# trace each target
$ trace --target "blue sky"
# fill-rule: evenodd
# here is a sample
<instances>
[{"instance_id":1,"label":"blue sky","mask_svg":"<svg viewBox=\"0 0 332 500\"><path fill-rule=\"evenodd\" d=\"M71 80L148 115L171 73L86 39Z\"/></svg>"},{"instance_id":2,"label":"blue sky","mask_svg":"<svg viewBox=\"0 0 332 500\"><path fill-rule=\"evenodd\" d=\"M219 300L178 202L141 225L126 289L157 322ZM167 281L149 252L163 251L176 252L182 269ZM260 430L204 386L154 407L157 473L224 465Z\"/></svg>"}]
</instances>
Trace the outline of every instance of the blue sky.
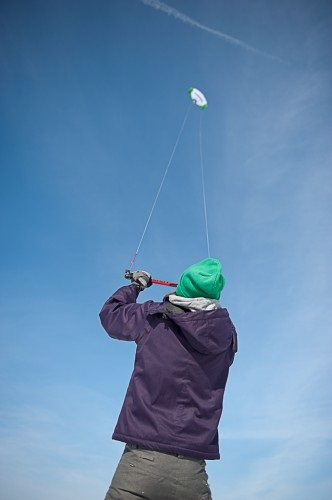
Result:
<instances>
[{"instance_id":1,"label":"blue sky","mask_svg":"<svg viewBox=\"0 0 332 500\"><path fill-rule=\"evenodd\" d=\"M30 1L14 0L1 2L0 21L1 307L1 394L0 497L9 500L74 500L103 499L123 447L110 439L125 392L133 364L134 345L110 340L99 324L98 312L112 291L125 284L123 274L134 254L190 101L186 90L193 85L204 92L210 104L204 112L191 105L189 115L134 266L151 272L154 278L176 281L185 267L207 256L199 154L199 122L201 118L206 197L211 255L221 260L227 280L221 303L228 308L239 333L239 352L230 374L220 428L221 461L207 463L215 500L306 500L331 498L331 286L332 135L331 102L331 3L327 0L303 1L221 0L160 2L135 0ZM159 300L168 289L154 285L139 298Z\"/></svg>"}]
</instances>

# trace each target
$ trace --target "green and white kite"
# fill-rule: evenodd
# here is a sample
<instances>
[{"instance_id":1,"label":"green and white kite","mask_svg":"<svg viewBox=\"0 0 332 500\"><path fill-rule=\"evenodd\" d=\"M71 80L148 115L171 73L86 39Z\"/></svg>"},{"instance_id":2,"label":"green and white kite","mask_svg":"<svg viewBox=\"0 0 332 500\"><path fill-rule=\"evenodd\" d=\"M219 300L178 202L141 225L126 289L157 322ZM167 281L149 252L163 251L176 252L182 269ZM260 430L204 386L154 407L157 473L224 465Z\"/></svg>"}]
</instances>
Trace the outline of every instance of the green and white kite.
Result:
<instances>
[{"instance_id":1,"label":"green and white kite","mask_svg":"<svg viewBox=\"0 0 332 500\"><path fill-rule=\"evenodd\" d=\"M188 91L190 97L193 103L195 104L202 109L208 108L207 107L208 105L207 100L203 93L199 90L195 88L189 88Z\"/></svg>"}]
</instances>

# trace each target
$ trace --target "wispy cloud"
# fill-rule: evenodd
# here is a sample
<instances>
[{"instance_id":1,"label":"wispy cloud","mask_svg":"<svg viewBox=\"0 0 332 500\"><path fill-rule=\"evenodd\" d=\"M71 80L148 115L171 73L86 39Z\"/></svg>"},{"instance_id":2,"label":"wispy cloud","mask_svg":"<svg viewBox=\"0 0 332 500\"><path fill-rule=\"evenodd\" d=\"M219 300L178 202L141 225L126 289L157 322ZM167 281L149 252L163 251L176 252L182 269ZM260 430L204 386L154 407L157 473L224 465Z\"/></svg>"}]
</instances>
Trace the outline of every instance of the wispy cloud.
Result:
<instances>
[{"instance_id":1,"label":"wispy cloud","mask_svg":"<svg viewBox=\"0 0 332 500\"><path fill-rule=\"evenodd\" d=\"M26 383L11 384L7 391L26 395L30 400L29 404L22 402L23 396L19 397L15 403L0 413L1 428L0 433L0 468L2 472L1 492L3 498L19 498L23 496L28 500L39 500L43 498L70 500L74 498L90 499L103 497L111 479L111 471L115 469L116 463L121 454L123 444L111 442L110 436L116 417L113 411L113 402L100 393L75 384L46 385L32 391ZM53 485L50 491L50 481ZM16 481L18 475L20 480Z\"/></svg>"},{"instance_id":2,"label":"wispy cloud","mask_svg":"<svg viewBox=\"0 0 332 500\"><path fill-rule=\"evenodd\" d=\"M173 17L178 20L193 27L197 28L217 37L221 38L227 42L238 46L247 50L266 57L281 61L278 57L272 55L258 49L247 43L229 35L218 30L213 29L201 23L182 13L176 9L158 0L139 0L144 4L155 9L160 11L168 15Z\"/></svg>"},{"instance_id":3,"label":"wispy cloud","mask_svg":"<svg viewBox=\"0 0 332 500\"><path fill-rule=\"evenodd\" d=\"M249 294L246 288L243 303L235 303L239 313L233 316L238 327L240 347L238 357L232 368L222 424L222 440L231 449L252 450L248 466L242 461L237 472L242 479L237 485L235 480L227 482L228 491L220 491L218 498L226 497L230 500L265 498L272 500L308 499L314 497L328 499L331 494L331 481L325 472L331 460L331 426L330 419L332 403L328 382L332 376L329 355L331 348L331 284L327 277L331 275L331 238L328 228L331 222L331 176L329 161L332 152L329 137L330 123L321 112L328 101L330 94L325 73L317 70L311 73L296 70L270 94L262 85L260 97L248 99L250 108L241 113L241 124L246 130L247 146L242 151L237 165L246 165L242 172L250 178L248 189L242 200L244 217L243 232L245 236L244 253L253 242L259 252L251 254L250 270L254 279ZM239 114L233 111L228 114L228 124L231 130L233 117L238 121ZM248 267L248 260L236 264L244 276ZM235 125L235 144L241 135ZM268 254L262 249L270 243ZM261 99L265 92L269 99Z\"/></svg>"},{"instance_id":4,"label":"wispy cloud","mask_svg":"<svg viewBox=\"0 0 332 500\"><path fill-rule=\"evenodd\" d=\"M302 437L298 439L290 439L270 446L274 449L271 454L262 453L262 457L252 461L248 470L244 470L240 482L230 484L226 478L227 483L220 488L220 498L226 497L230 500L254 500L258 498L266 498L273 500L309 499L315 497L321 499L329 498L331 490L331 480L320 478L320 481L312 481L313 477L318 474L321 467L331 459L331 452L326 441L318 439L309 440Z\"/></svg>"}]
</instances>

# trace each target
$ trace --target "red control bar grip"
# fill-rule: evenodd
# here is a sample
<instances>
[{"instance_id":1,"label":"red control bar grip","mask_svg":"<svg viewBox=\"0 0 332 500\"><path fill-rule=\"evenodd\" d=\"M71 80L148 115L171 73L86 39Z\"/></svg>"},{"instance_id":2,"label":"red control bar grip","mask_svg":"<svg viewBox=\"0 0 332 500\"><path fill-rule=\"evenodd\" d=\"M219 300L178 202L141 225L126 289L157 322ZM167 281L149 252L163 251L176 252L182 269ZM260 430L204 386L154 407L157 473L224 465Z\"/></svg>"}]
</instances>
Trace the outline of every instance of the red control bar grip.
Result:
<instances>
[{"instance_id":1,"label":"red control bar grip","mask_svg":"<svg viewBox=\"0 0 332 500\"><path fill-rule=\"evenodd\" d=\"M151 280L153 284L163 285L164 286L177 287L177 283L166 281L154 279Z\"/></svg>"}]
</instances>

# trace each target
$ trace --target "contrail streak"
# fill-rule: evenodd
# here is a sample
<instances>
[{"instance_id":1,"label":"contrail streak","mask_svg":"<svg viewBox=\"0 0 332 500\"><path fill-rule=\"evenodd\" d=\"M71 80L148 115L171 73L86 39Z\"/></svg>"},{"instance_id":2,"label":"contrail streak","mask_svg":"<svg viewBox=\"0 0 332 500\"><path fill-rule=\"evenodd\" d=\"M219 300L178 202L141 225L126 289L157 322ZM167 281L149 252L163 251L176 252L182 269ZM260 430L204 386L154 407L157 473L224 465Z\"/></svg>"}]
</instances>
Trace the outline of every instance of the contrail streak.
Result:
<instances>
[{"instance_id":1,"label":"contrail streak","mask_svg":"<svg viewBox=\"0 0 332 500\"><path fill-rule=\"evenodd\" d=\"M261 55L270 58L281 61L276 57L262 51L238 39L217 30L211 28L198 22L186 15L158 0L139 0L144 4L155 9L167 14L185 23L202 30L207 32L213 35L223 39L228 42L243 48L247 50Z\"/></svg>"}]
</instances>

